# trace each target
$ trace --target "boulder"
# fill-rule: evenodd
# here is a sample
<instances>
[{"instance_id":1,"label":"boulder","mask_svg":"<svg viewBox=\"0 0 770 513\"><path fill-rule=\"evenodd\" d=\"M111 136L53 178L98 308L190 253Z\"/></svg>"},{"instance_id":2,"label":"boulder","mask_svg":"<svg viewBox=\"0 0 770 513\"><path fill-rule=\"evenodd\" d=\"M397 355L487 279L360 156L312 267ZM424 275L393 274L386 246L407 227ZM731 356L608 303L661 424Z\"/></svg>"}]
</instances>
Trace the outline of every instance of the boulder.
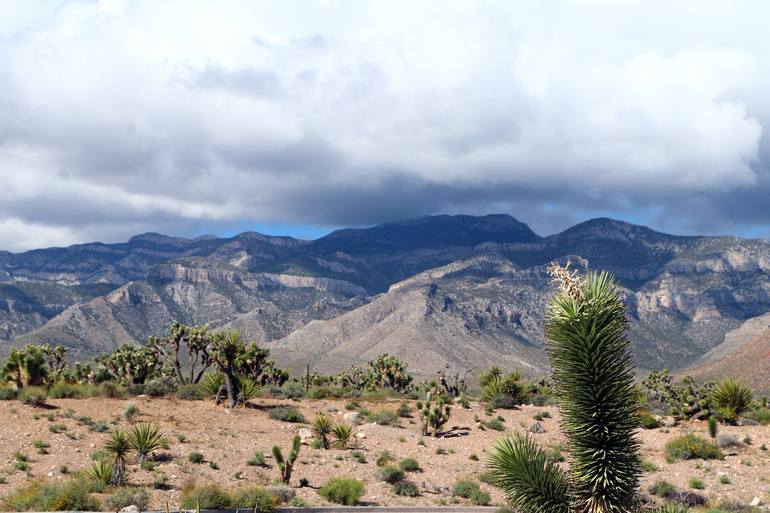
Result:
<instances>
[{"instance_id":1,"label":"boulder","mask_svg":"<svg viewBox=\"0 0 770 513\"><path fill-rule=\"evenodd\" d=\"M531 433L536 434L546 433L546 429L539 422L535 422L529 429L530 434Z\"/></svg>"},{"instance_id":2,"label":"boulder","mask_svg":"<svg viewBox=\"0 0 770 513\"><path fill-rule=\"evenodd\" d=\"M721 449L732 447L739 448L743 446L743 443L738 436L730 433L721 433L717 435L716 442L717 446Z\"/></svg>"},{"instance_id":3,"label":"boulder","mask_svg":"<svg viewBox=\"0 0 770 513\"><path fill-rule=\"evenodd\" d=\"M314 436L310 429L305 428L301 428L297 430L297 434L299 435L300 439L303 443L315 437Z\"/></svg>"},{"instance_id":4,"label":"boulder","mask_svg":"<svg viewBox=\"0 0 770 513\"><path fill-rule=\"evenodd\" d=\"M359 412L350 412L343 415L343 419L347 422L354 425L361 425L364 421L363 415Z\"/></svg>"}]
</instances>

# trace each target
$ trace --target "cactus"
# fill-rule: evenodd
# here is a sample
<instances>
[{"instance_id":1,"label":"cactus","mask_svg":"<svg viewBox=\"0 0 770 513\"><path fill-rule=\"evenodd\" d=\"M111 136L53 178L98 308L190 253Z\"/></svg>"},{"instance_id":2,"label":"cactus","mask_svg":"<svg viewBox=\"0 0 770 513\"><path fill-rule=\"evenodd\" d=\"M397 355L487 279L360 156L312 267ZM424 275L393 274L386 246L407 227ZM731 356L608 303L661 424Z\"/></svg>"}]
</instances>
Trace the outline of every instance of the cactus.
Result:
<instances>
[{"instance_id":1,"label":"cactus","mask_svg":"<svg viewBox=\"0 0 770 513\"><path fill-rule=\"evenodd\" d=\"M284 484L288 485L290 482L294 464L299 454L301 441L299 435L295 435L292 441L292 447L290 453L288 454L288 458L284 459L281 449L277 445L273 445L272 452L281 474L281 479Z\"/></svg>"},{"instance_id":2,"label":"cactus","mask_svg":"<svg viewBox=\"0 0 770 513\"><path fill-rule=\"evenodd\" d=\"M711 415L708 419L708 429L710 437L714 439L716 438L718 429L717 420L715 416Z\"/></svg>"},{"instance_id":3,"label":"cactus","mask_svg":"<svg viewBox=\"0 0 770 513\"><path fill-rule=\"evenodd\" d=\"M431 399L424 401L418 401L416 405L421 417L422 422L421 429L422 435L426 436L431 435L434 437L439 437L441 428L448 422L451 411L451 407L447 400L443 397L438 397L435 402Z\"/></svg>"}]
</instances>

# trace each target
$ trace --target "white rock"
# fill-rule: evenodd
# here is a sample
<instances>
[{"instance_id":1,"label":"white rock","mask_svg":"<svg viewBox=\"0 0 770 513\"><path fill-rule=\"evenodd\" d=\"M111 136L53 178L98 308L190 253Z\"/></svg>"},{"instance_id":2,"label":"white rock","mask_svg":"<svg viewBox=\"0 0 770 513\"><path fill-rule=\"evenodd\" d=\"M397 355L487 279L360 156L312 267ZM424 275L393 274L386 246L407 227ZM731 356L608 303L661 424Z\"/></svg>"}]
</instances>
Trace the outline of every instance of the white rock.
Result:
<instances>
[{"instance_id":1,"label":"white rock","mask_svg":"<svg viewBox=\"0 0 770 513\"><path fill-rule=\"evenodd\" d=\"M135 505L131 505L126 507L125 507L120 510L121 513L137 513L141 510Z\"/></svg>"},{"instance_id":2,"label":"white rock","mask_svg":"<svg viewBox=\"0 0 770 513\"><path fill-rule=\"evenodd\" d=\"M755 507L762 505L761 499L758 497L756 495L750 503L750 506Z\"/></svg>"},{"instance_id":3,"label":"white rock","mask_svg":"<svg viewBox=\"0 0 770 513\"><path fill-rule=\"evenodd\" d=\"M313 438L313 434L312 433L309 429L305 428L299 428L297 432L302 442L305 442Z\"/></svg>"},{"instance_id":4,"label":"white rock","mask_svg":"<svg viewBox=\"0 0 770 513\"><path fill-rule=\"evenodd\" d=\"M366 438L366 434L363 432L359 432L354 436L358 439L364 439Z\"/></svg>"},{"instance_id":5,"label":"white rock","mask_svg":"<svg viewBox=\"0 0 770 513\"><path fill-rule=\"evenodd\" d=\"M359 412L349 412L344 415L343 418L345 421L350 423L354 425L358 425L363 423L363 415Z\"/></svg>"}]
</instances>

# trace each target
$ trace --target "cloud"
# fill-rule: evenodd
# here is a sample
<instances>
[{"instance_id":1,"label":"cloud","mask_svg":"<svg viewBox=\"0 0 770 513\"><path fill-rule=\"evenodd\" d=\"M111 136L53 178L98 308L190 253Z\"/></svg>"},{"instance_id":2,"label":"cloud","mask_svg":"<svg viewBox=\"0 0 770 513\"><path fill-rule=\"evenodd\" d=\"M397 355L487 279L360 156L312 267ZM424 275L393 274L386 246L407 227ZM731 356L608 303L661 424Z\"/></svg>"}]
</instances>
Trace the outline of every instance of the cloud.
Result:
<instances>
[{"instance_id":1,"label":"cloud","mask_svg":"<svg viewBox=\"0 0 770 513\"><path fill-rule=\"evenodd\" d=\"M647 2L564 1L528 6L503 2L223 2L63 1L45 6L10 1L0 5L0 220L0 247L14 250L89 240L124 240L136 232L150 230L185 235L252 224L360 225L437 212L509 212L546 234L596 214L623 217L675 232L765 234L770 232L768 105L770 41L763 37L763 6L747 2L682 4Z\"/></svg>"}]
</instances>

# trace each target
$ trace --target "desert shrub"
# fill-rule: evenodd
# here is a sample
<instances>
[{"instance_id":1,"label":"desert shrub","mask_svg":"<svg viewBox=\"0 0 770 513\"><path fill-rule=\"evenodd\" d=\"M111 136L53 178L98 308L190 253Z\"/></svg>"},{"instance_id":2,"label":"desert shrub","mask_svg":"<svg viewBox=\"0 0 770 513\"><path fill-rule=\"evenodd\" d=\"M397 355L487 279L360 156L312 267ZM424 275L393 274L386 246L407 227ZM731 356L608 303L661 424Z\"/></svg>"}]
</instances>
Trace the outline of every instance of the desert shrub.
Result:
<instances>
[{"instance_id":1,"label":"desert shrub","mask_svg":"<svg viewBox=\"0 0 770 513\"><path fill-rule=\"evenodd\" d=\"M657 480L654 484L650 486L649 491L652 495L663 497L667 497L674 493L678 491L677 487L669 482L664 480Z\"/></svg>"},{"instance_id":2,"label":"desert shrub","mask_svg":"<svg viewBox=\"0 0 770 513\"><path fill-rule=\"evenodd\" d=\"M48 391L48 396L55 399L76 398L82 398L81 391L77 385L61 381L54 384Z\"/></svg>"},{"instance_id":3,"label":"desert shrub","mask_svg":"<svg viewBox=\"0 0 770 513\"><path fill-rule=\"evenodd\" d=\"M246 462L250 466L268 467L267 466L266 458L263 452L257 451L251 459Z\"/></svg>"},{"instance_id":4,"label":"desert shrub","mask_svg":"<svg viewBox=\"0 0 770 513\"><path fill-rule=\"evenodd\" d=\"M233 503L229 494L223 489L217 485L210 484L198 487L194 486L188 486L182 489L181 497L180 498L182 507L187 510L196 510L198 506L202 509L225 509L230 508Z\"/></svg>"},{"instance_id":5,"label":"desert shrub","mask_svg":"<svg viewBox=\"0 0 770 513\"><path fill-rule=\"evenodd\" d=\"M305 395L311 399L323 399L332 398L337 399L351 395L351 389L343 387L327 386L315 386L310 388Z\"/></svg>"},{"instance_id":6,"label":"desert shrub","mask_svg":"<svg viewBox=\"0 0 770 513\"><path fill-rule=\"evenodd\" d=\"M717 438L718 430L718 425L717 420L715 416L711 415L708 419L708 428L709 436L713 439Z\"/></svg>"},{"instance_id":7,"label":"desert shrub","mask_svg":"<svg viewBox=\"0 0 770 513\"><path fill-rule=\"evenodd\" d=\"M705 484L699 479L695 478L691 478L689 481L688 486L693 489L697 489L700 490L705 488Z\"/></svg>"},{"instance_id":8,"label":"desert shrub","mask_svg":"<svg viewBox=\"0 0 770 513\"><path fill-rule=\"evenodd\" d=\"M123 417L129 421L133 421L140 413L140 411L136 404L131 401L127 402L123 412Z\"/></svg>"},{"instance_id":9,"label":"desert shrub","mask_svg":"<svg viewBox=\"0 0 770 513\"><path fill-rule=\"evenodd\" d=\"M277 497L261 487L246 487L237 490L233 493L230 505L231 508L246 509L255 510L259 512L266 513L273 511L278 504L279 500Z\"/></svg>"},{"instance_id":10,"label":"desert shrub","mask_svg":"<svg viewBox=\"0 0 770 513\"><path fill-rule=\"evenodd\" d=\"M480 486L478 482L470 480L465 479L463 480L459 480L455 482L452 488L452 495L456 497L460 497L468 499L476 492L480 491Z\"/></svg>"},{"instance_id":11,"label":"desert shrub","mask_svg":"<svg viewBox=\"0 0 770 513\"><path fill-rule=\"evenodd\" d=\"M268 415L271 419L276 420L295 423L305 423L305 418L296 408L289 406L284 407L276 407L270 409Z\"/></svg>"},{"instance_id":12,"label":"desert shrub","mask_svg":"<svg viewBox=\"0 0 770 513\"><path fill-rule=\"evenodd\" d=\"M47 442L43 440L34 440L33 445L37 450L39 454L47 454L48 452L48 448L50 448L50 444Z\"/></svg>"},{"instance_id":13,"label":"desert shrub","mask_svg":"<svg viewBox=\"0 0 770 513\"><path fill-rule=\"evenodd\" d=\"M188 455L188 460L192 463L196 464L200 464L204 462L204 456L202 453L198 452L193 452Z\"/></svg>"},{"instance_id":14,"label":"desert shrub","mask_svg":"<svg viewBox=\"0 0 770 513\"><path fill-rule=\"evenodd\" d=\"M399 462L399 466L403 471L408 472L419 472L421 469L418 461L414 458L405 458Z\"/></svg>"},{"instance_id":15,"label":"desert shrub","mask_svg":"<svg viewBox=\"0 0 770 513\"><path fill-rule=\"evenodd\" d=\"M382 450L378 455L376 462L377 467L382 467L392 462L396 459L394 455L388 450Z\"/></svg>"},{"instance_id":16,"label":"desert shrub","mask_svg":"<svg viewBox=\"0 0 770 513\"><path fill-rule=\"evenodd\" d=\"M46 403L47 395L45 389L37 387L30 388L25 388L20 391L19 396L19 400L24 404L35 407L41 407Z\"/></svg>"},{"instance_id":17,"label":"desert shrub","mask_svg":"<svg viewBox=\"0 0 770 513\"><path fill-rule=\"evenodd\" d=\"M417 485L410 481L406 480L402 480L393 484L393 490L396 495L408 497L416 497L420 496L420 491Z\"/></svg>"},{"instance_id":18,"label":"desert shrub","mask_svg":"<svg viewBox=\"0 0 770 513\"><path fill-rule=\"evenodd\" d=\"M149 504L149 494L145 489L139 488L129 488L125 487L116 489L116 491L106 499L105 504L112 511L119 511L127 506L134 505L138 507L140 511L146 511Z\"/></svg>"},{"instance_id":19,"label":"desert shrub","mask_svg":"<svg viewBox=\"0 0 770 513\"><path fill-rule=\"evenodd\" d=\"M640 413L639 418L639 424L641 428L648 429L653 429L658 428L660 424L658 420L655 416L648 412L645 411Z\"/></svg>"},{"instance_id":20,"label":"desert shrub","mask_svg":"<svg viewBox=\"0 0 770 513\"><path fill-rule=\"evenodd\" d=\"M67 430L67 426L61 423L55 423L49 425L48 428L50 432L56 434L61 433Z\"/></svg>"},{"instance_id":21,"label":"desert shrub","mask_svg":"<svg viewBox=\"0 0 770 513\"><path fill-rule=\"evenodd\" d=\"M317 415L313 421L312 426L312 432L317 439L321 441L321 444L324 449L329 449L329 437L333 430L334 426L332 419L325 415Z\"/></svg>"},{"instance_id":22,"label":"desert shrub","mask_svg":"<svg viewBox=\"0 0 770 513\"><path fill-rule=\"evenodd\" d=\"M350 454L356 462L360 464L364 464L368 462L367 461L364 453L360 451L354 451Z\"/></svg>"},{"instance_id":23,"label":"desert shrub","mask_svg":"<svg viewBox=\"0 0 770 513\"><path fill-rule=\"evenodd\" d=\"M386 426L391 425L397 425L399 422L399 416L395 411L386 409L379 409L381 410L367 413L367 421Z\"/></svg>"},{"instance_id":24,"label":"desert shrub","mask_svg":"<svg viewBox=\"0 0 770 513\"><path fill-rule=\"evenodd\" d=\"M470 502L475 505L480 506L488 506L491 501L491 496L486 492L482 490L477 490L472 493L469 498Z\"/></svg>"},{"instance_id":25,"label":"desert shrub","mask_svg":"<svg viewBox=\"0 0 770 513\"><path fill-rule=\"evenodd\" d=\"M665 448L667 459L670 463L677 460L696 459L721 459L721 452L717 446L709 441L691 433L689 433L675 438L666 443Z\"/></svg>"},{"instance_id":26,"label":"desert shrub","mask_svg":"<svg viewBox=\"0 0 770 513\"><path fill-rule=\"evenodd\" d=\"M3 502L2 510L11 511L101 511L101 503L90 494L90 483L84 479L71 479L66 481L54 483L45 483L41 481L36 481L24 486L6 497Z\"/></svg>"},{"instance_id":27,"label":"desert shrub","mask_svg":"<svg viewBox=\"0 0 770 513\"><path fill-rule=\"evenodd\" d=\"M357 504L364 492L364 483L360 480L335 477L327 481L318 491L320 495L330 502L351 506Z\"/></svg>"},{"instance_id":28,"label":"desert shrub","mask_svg":"<svg viewBox=\"0 0 770 513\"><path fill-rule=\"evenodd\" d=\"M411 417L412 410L408 403L406 402L401 402L397 410L396 411L396 415L401 418L407 418Z\"/></svg>"},{"instance_id":29,"label":"desert shrub","mask_svg":"<svg viewBox=\"0 0 770 513\"><path fill-rule=\"evenodd\" d=\"M405 475L404 471L396 465L389 464L379 468L378 471L378 479L387 483L392 484L400 481L404 479Z\"/></svg>"},{"instance_id":30,"label":"desert shrub","mask_svg":"<svg viewBox=\"0 0 770 513\"><path fill-rule=\"evenodd\" d=\"M122 398L126 397L126 392L124 387L118 383L110 381L102 383L99 387L99 394L101 397L122 399Z\"/></svg>"},{"instance_id":31,"label":"desert shrub","mask_svg":"<svg viewBox=\"0 0 770 513\"><path fill-rule=\"evenodd\" d=\"M176 392L176 397L181 400L197 401L206 399L206 391L202 385L198 384L186 384L179 387Z\"/></svg>"},{"instance_id":32,"label":"desert shrub","mask_svg":"<svg viewBox=\"0 0 770 513\"><path fill-rule=\"evenodd\" d=\"M505 425L498 419L496 418L489 421L483 422L482 425L486 428L491 429L497 431L505 431Z\"/></svg>"},{"instance_id":33,"label":"desert shrub","mask_svg":"<svg viewBox=\"0 0 770 513\"><path fill-rule=\"evenodd\" d=\"M762 407L750 412L745 415L747 419L748 418L760 423L760 424L765 425L770 424L770 408Z\"/></svg>"},{"instance_id":34,"label":"desert shrub","mask_svg":"<svg viewBox=\"0 0 770 513\"><path fill-rule=\"evenodd\" d=\"M280 484L271 486L266 490L269 492L275 497L279 503L287 503L296 496L296 491L290 486L286 484Z\"/></svg>"},{"instance_id":35,"label":"desert shrub","mask_svg":"<svg viewBox=\"0 0 770 513\"><path fill-rule=\"evenodd\" d=\"M0 387L0 400L6 401L11 400L15 400L18 396L18 392L16 389L9 387Z\"/></svg>"}]
</instances>

